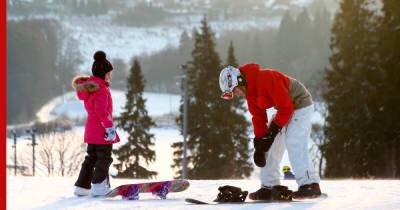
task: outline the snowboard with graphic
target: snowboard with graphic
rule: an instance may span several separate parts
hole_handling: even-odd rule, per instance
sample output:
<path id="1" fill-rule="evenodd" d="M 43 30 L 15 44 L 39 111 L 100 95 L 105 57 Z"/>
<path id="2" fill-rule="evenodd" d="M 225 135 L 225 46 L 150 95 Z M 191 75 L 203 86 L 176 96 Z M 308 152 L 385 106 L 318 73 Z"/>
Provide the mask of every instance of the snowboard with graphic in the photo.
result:
<path id="1" fill-rule="evenodd" d="M 167 194 L 171 192 L 180 192 L 185 190 L 189 187 L 189 183 L 187 180 L 179 179 L 177 180 L 173 180 L 154 182 L 142 183 L 128 184 L 119 186 L 109 192 L 105 197 L 111 197 L 120 196 L 124 199 L 133 200 L 139 200 L 139 193 L 151 193 L 161 198 L 162 199 L 166 199 Z"/>

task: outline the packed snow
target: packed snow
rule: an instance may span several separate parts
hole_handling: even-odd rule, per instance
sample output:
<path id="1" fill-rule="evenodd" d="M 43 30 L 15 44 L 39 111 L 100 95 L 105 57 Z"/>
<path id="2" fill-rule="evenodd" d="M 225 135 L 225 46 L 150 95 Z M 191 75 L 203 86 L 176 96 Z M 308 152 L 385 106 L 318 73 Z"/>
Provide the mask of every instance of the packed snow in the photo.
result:
<path id="1" fill-rule="evenodd" d="M 179 210 L 194 209 L 291 209 L 299 210 L 300 209 L 361 209 L 365 210 L 388 209 L 400 209 L 400 180 L 321 180 L 321 187 L 322 191 L 328 194 L 328 198 L 321 200 L 311 200 L 289 203 L 230 204 L 216 205 L 200 205 L 189 204 L 184 201 L 185 198 L 194 198 L 209 201 L 215 198 L 218 192 L 218 186 L 231 185 L 239 187 L 250 192 L 257 190 L 260 184 L 258 180 L 254 179 L 250 180 L 190 180 L 190 187 L 185 191 L 177 193 L 169 193 L 167 200 L 161 200 L 148 193 L 144 194 L 140 194 L 140 200 L 135 201 L 123 200 L 119 197 L 108 199 L 99 197 L 95 198 L 89 197 L 74 197 L 73 192 L 74 178 L 46 177 L 18 177 L 8 176 L 7 181 L 7 209 L 16 209 L 20 210 L 29 209 L 45 210 L 68 209 L 83 209 L 87 210 L 96 209 L 105 209 L 109 210 L 116 209 L 175 209 Z M 147 180 L 111 179 L 112 188 L 122 184 L 135 183 Z M 297 188 L 295 181 L 289 180 L 285 180 L 281 183 L 293 190 Z"/>

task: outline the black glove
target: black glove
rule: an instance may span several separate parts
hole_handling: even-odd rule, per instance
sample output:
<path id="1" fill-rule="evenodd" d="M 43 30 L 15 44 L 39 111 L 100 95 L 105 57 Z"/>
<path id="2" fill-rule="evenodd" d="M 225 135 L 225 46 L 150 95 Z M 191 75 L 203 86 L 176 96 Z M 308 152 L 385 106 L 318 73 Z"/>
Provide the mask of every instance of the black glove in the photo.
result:
<path id="1" fill-rule="evenodd" d="M 283 128 L 281 127 L 275 123 L 273 122 L 272 121 L 269 127 L 269 133 L 272 137 L 274 140 L 276 136 L 281 130 Z"/>
<path id="2" fill-rule="evenodd" d="M 270 126 L 269 131 L 264 137 L 258 138 L 254 138 L 253 142 L 255 150 L 253 156 L 254 161 L 257 166 L 260 167 L 264 167 L 266 163 L 265 154 L 265 153 L 269 151 L 270 147 L 271 147 L 276 136 L 280 131 L 281 127 L 272 122 Z"/>

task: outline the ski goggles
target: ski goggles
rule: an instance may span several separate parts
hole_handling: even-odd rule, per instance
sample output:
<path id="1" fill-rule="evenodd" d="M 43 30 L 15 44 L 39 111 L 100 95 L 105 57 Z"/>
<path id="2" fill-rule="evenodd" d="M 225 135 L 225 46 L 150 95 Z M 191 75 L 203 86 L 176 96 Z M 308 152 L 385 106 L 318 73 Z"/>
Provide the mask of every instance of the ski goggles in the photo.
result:
<path id="1" fill-rule="evenodd" d="M 221 96 L 222 99 L 229 100 L 233 99 L 234 95 L 232 91 L 225 91 Z"/>

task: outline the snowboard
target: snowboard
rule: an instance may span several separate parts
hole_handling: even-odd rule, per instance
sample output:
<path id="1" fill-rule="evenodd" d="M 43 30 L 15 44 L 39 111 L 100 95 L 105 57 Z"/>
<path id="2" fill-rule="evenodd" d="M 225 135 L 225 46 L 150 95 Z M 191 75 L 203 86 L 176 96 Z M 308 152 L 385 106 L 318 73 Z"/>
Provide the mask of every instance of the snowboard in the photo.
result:
<path id="1" fill-rule="evenodd" d="M 128 184 L 122 185 L 115 188 L 104 196 L 109 198 L 118 196 L 122 196 L 123 199 L 132 200 L 139 200 L 139 193 L 151 193 L 161 198 L 162 199 L 166 199 L 167 194 L 171 192 L 180 192 L 185 190 L 189 187 L 189 183 L 187 180 L 180 179 L 176 180 L 172 180 L 155 182 Z"/>
<path id="2" fill-rule="evenodd" d="M 200 200 L 192 198 L 186 198 L 185 200 L 186 202 L 191 204 L 208 205 L 214 205 L 233 204 L 250 204 L 269 203 L 285 203 L 302 202 L 306 202 L 308 201 L 315 202 L 326 199 L 327 198 L 327 194 L 323 193 L 318 197 L 314 198 L 302 199 L 294 199 L 290 201 L 280 200 L 248 200 L 244 202 L 229 202 L 219 203 L 221 202 L 208 201 Z"/>

